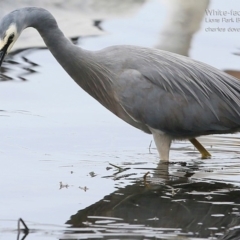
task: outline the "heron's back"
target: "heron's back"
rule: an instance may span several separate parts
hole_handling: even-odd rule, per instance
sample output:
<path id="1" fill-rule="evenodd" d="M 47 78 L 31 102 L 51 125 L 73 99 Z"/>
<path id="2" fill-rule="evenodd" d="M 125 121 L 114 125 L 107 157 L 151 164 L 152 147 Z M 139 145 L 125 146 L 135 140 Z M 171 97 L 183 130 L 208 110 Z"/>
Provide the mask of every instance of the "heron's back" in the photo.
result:
<path id="1" fill-rule="evenodd" d="M 177 137 L 186 135 L 193 136 L 214 133 L 229 132 L 231 128 L 233 132 L 238 130 L 240 126 L 240 81 L 232 76 L 226 74 L 221 71 L 206 64 L 193 60 L 189 58 L 168 52 L 154 49 L 131 46 L 115 46 L 96 52 L 95 55 L 98 63 L 109 70 L 112 88 L 116 100 L 124 111 L 120 116 L 124 113 L 142 125 L 159 129 Z"/>

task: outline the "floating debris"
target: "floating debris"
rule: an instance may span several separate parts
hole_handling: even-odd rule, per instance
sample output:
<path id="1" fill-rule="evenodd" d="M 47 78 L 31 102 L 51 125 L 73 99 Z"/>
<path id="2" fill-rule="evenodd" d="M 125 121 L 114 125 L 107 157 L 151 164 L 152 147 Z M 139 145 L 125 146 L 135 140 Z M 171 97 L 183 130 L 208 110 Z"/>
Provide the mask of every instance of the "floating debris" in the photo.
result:
<path id="1" fill-rule="evenodd" d="M 92 177 L 94 177 L 98 175 L 92 171 L 93 172 L 89 172 L 89 175 Z"/>
<path id="2" fill-rule="evenodd" d="M 90 189 L 88 188 L 86 186 L 84 187 L 80 187 L 79 185 L 79 189 L 84 190 L 86 192 L 88 190 Z"/>
<path id="3" fill-rule="evenodd" d="M 60 184 L 60 188 L 58 189 L 67 188 L 70 186 L 67 184 L 63 184 L 61 181 Z"/>

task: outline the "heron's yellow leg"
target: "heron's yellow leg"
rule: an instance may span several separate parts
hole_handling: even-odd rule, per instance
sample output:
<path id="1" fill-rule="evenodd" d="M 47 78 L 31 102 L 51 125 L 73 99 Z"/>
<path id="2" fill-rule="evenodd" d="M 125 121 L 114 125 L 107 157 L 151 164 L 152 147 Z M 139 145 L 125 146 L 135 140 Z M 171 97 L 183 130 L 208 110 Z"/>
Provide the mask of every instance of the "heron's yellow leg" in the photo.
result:
<path id="1" fill-rule="evenodd" d="M 196 147 L 196 148 L 201 154 L 202 155 L 202 159 L 206 159 L 211 158 L 211 154 L 207 151 L 197 139 L 193 138 L 188 140 Z"/>

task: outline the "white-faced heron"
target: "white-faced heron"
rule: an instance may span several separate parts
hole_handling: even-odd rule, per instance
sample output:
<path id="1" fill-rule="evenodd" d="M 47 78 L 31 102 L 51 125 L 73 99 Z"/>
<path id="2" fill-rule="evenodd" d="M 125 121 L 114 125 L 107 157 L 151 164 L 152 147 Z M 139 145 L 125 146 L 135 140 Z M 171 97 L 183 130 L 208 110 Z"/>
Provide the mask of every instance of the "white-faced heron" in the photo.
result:
<path id="1" fill-rule="evenodd" d="M 201 146 L 195 138 L 202 135 L 232 133 L 240 131 L 240 81 L 208 65 L 183 56 L 155 49 L 133 46 L 117 46 L 109 47 L 99 51 L 90 51 L 84 50 L 72 44 L 63 34 L 58 27 L 56 20 L 47 10 L 33 7 L 29 7 L 16 10 L 5 16 L 0 23 L 0 65 L 23 30 L 29 26 L 37 29 L 52 54 L 71 77 L 75 80 L 77 84 L 114 114 L 131 125 L 149 134 L 153 134 L 155 143 L 162 160 L 168 160 L 171 142 L 175 139 L 188 139 L 199 149 L 203 156 L 207 157 L 209 153 Z"/>

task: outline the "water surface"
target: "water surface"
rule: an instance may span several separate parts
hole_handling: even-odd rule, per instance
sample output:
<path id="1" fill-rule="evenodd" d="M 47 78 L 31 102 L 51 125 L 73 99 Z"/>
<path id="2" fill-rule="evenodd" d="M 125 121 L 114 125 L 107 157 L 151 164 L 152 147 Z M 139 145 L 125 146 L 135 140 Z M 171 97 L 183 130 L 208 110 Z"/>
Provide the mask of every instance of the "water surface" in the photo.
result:
<path id="1" fill-rule="evenodd" d="M 0 161 L 2 166 L 0 186 L 0 239 L 17 239 L 17 219 L 22 218 L 30 229 L 30 233 L 26 239 L 155 239 L 239 239 L 239 216 L 240 192 L 239 134 L 199 138 L 212 154 L 212 159 L 202 161 L 199 154 L 188 141 L 174 142 L 172 146 L 170 164 L 161 163 L 151 137 L 128 125 L 109 112 L 76 85 L 57 63 L 48 50 L 30 48 L 12 55 L 3 65 L 0 78 L 0 121 L 1 125 L 0 152 Z M 134 15 L 128 19 L 121 17 L 101 22 L 101 27 L 107 34 L 96 37 L 80 37 L 77 42 L 82 47 L 89 49 L 99 49 L 106 46 L 123 43 L 147 46 L 154 46 L 159 32 L 159 27 L 163 16 L 155 12 L 163 11 L 157 1 L 150 1 Z M 219 38 L 219 35 L 207 36 L 204 27 L 194 40 L 191 54 L 195 58 L 209 63 L 221 69 L 239 69 L 239 56 L 231 54 L 238 48 L 229 35 L 220 42 L 227 46 L 223 49 L 219 42 L 210 51 L 205 39 L 210 39 L 209 44 Z M 223 59 L 219 57 L 224 51 L 228 52 Z M 150 28 L 142 23 L 151 22 Z M 23 238 L 22 232 L 19 239 Z"/>

